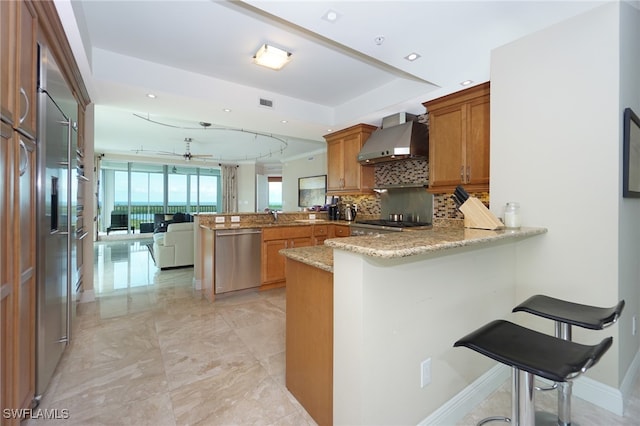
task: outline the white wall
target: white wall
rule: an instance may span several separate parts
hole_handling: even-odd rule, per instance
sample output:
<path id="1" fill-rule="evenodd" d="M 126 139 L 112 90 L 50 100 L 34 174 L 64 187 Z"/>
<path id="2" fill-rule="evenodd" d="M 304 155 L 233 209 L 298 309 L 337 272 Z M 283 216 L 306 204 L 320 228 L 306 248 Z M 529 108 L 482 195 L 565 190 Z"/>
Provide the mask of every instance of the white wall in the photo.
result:
<path id="1" fill-rule="evenodd" d="M 529 240 L 519 247 L 518 258 L 528 259 L 518 264 L 517 299 L 522 300 L 537 292 L 592 305 L 614 305 L 625 291 L 618 288 L 619 283 L 626 287 L 633 284 L 621 282 L 620 272 L 638 277 L 637 271 L 627 271 L 630 262 L 636 264 L 640 246 L 637 231 L 620 245 L 620 235 L 625 234 L 632 220 L 619 221 L 627 212 L 621 215 L 621 186 L 621 117 L 620 92 L 627 89 L 620 86 L 620 3 L 608 3 L 596 9 L 494 50 L 491 62 L 491 208 L 496 214 L 508 200 L 520 201 L 525 225 L 548 227 L 549 231 L 547 238 Z M 637 350 L 638 342 L 621 345 L 621 340 L 629 341 L 632 337 L 627 331 L 632 314 L 637 314 L 637 301 L 633 301 L 634 306 L 624 312 L 624 335 L 619 334 L 617 326 L 598 332 L 574 328 L 574 340 L 592 344 L 609 335 L 614 335 L 614 344 L 599 364 L 589 371 L 588 376 L 600 382 L 618 388 L 631 358 Z M 524 315 L 516 317 L 527 325 L 552 333 L 552 322 Z M 634 202 L 634 230 L 638 225 L 637 202 Z M 620 252 L 622 246 L 636 257 Z M 622 358 L 627 366 L 619 365 Z M 637 36 L 633 44 L 638 48 Z"/>
<path id="2" fill-rule="evenodd" d="M 318 152 L 299 158 L 286 161 L 283 165 L 282 172 L 283 184 L 283 211 L 291 212 L 301 210 L 298 206 L 298 178 L 303 177 L 322 175 L 327 175 L 327 159 L 326 152 Z"/>
<path id="3" fill-rule="evenodd" d="M 468 349 L 452 347 L 455 341 L 493 319 L 512 317 L 511 310 L 515 303 L 516 247 L 527 240 L 476 248 L 455 249 L 429 256 L 415 256 L 399 259 L 379 259 L 334 249 L 334 424 L 339 425 L 415 425 L 450 399 L 494 365 L 492 360 Z M 431 383 L 424 388 L 420 386 L 420 365 L 427 357 L 431 359 Z M 530 239 L 547 239 L 547 233 Z"/>
<path id="4" fill-rule="evenodd" d="M 619 295 L 626 300 L 625 318 L 620 325 L 620 351 L 619 374 L 622 378 L 638 352 L 640 344 L 640 335 L 632 336 L 631 329 L 631 317 L 640 311 L 640 263 L 638 258 L 640 251 L 638 246 L 640 239 L 640 200 L 619 197 L 619 216 Z M 621 23 L 620 27 L 621 41 L 620 100 L 620 111 L 627 107 L 631 107 L 636 114 L 640 114 L 640 11 L 625 3 L 621 7 Z M 622 162 L 622 151 L 619 156 Z"/>

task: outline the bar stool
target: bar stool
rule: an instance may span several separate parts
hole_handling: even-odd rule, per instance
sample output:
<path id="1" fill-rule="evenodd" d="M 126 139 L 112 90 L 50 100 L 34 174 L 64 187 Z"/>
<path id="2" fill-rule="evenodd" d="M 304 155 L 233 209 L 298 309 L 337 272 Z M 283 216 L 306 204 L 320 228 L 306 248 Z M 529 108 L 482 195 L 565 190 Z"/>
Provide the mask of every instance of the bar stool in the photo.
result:
<path id="1" fill-rule="evenodd" d="M 620 301 L 616 306 L 605 308 L 579 304 L 543 295 L 534 295 L 513 309 L 513 312 L 524 312 L 550 319 L 555 321 L 555 337 L 568 341 L 572 341 L 571 329 L 572 325 L 594 330 L 600 330 L 610 326 L 617 322 L 625 305 L 625 300 Z M 558 403 L 557 426 L 569 426 L 571 422 L 571 408 L 572 382 L 555 383 L 550 387 L 535 389 L 544 391 L 558 388 Z M 540 418 L 546 417 L 547 413 L 539 413 Z"/>
<path id="2" fill-rule="evenodd" d="M 597 345 L 589 346 L 561 339 L 520 326 L 505 320 L 495 320 L 455 342 L 454 347 L 464 346 L 502 363 L 512 367 L 512 400 L 511 417 L 490 417 L 479 422 L 478 426 L 490 421 L 499 420 L 512 423 L 516 426 L 535 426 L 534 386 L 534 375 L 558 382 L 564 382 L 578 376 L 597 363 L 603 354 L 608 350 L 612 343 L 612 337 L 605 338 Z"/>

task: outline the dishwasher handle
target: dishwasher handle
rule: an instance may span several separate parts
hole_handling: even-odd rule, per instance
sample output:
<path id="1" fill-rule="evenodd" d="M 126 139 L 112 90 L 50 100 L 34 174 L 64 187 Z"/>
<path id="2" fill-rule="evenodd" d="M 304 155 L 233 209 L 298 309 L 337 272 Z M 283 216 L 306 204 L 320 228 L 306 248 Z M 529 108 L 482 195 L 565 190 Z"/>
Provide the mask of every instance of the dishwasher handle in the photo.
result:
<path id="1" fill-rule="evenodd" d="M 251 235 L 260 234 L 263 232 L 260 230 L 244 230 L 242 231 L 227 231 L 229 232 L 221 231 L 216 231 L 216 238 L 223 237 L 229 237 L 241 235 Z"/>

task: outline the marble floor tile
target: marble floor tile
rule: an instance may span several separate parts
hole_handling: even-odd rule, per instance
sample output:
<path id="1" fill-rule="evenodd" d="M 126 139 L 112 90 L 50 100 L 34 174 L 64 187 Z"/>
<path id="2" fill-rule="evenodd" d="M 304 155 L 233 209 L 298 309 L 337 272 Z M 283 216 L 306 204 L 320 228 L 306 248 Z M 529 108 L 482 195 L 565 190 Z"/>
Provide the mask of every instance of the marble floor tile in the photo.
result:
<path id="1" fill-rule="evenodd" d="M 193 288 L 193 267 L 161 271 L 156 267 L 143 241 L 96 243 L 95 283 L 96 301 L 78 305 L 72 342 L 66 351 L 38 408 L 70 410 L 68 420 L 32 420 L 25 422 L 25 426 L 60 425 L 97 426 L 102 425 L 171 426 L 194 425 L 245 425 L 312 426 L 317 424 L 285 387 L 285 337 L 286 289 L 277 289 L 264 292 L 248 290 L 220 296 L 213 305 Z M 623 418 L 576 398 L 573 402 L 574 420 L 582 426 L 621 426 L 640 425 L 640 378 Z M 478 420 L 491 415 L 510 415 L 510 386 L 507 382 L 462 419 L 456 426 L 474 425 Z M 554 410 L 556 402 L 554 391 L 535 395 L 538 409 Z"/>

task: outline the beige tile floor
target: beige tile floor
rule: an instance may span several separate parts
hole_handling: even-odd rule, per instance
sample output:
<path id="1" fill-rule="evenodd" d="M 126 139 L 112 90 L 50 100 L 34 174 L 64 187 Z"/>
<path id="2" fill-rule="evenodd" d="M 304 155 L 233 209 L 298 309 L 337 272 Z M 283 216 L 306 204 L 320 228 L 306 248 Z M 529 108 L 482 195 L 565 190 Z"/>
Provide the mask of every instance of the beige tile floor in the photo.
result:
<path id="1" fill-rule="evenodd" d="M 96 244 L 95 285 L 97 301 L 79 305 L 72 343 L 66 352 L 39 407 L 69 411 L 69 419 L 62 421 L 30 420 L 28 426 L 49 424 L 88 425 L 310 425 L 316 424 L 287 390 L 284 383 L 284 342 L 285 294 L 283 290 L 260 292 L 251 291 L 219 298 L 213 305 L 192 290 L 193 267 L 159 272 L 142 241 L 118 241 Z M 634 396 L 623 419 L 578 399 L 574 400 L 574 418 L 582 425 L 640 425 L 640 386 L 636 385 Z M 487 415 L 509 414 L 510 399 L 509 385 L 507 383 L 457 424 L 470 425 Z M 554 397 L 548 393 L 537 398 L 538 406 L 553 409 Z"/>

